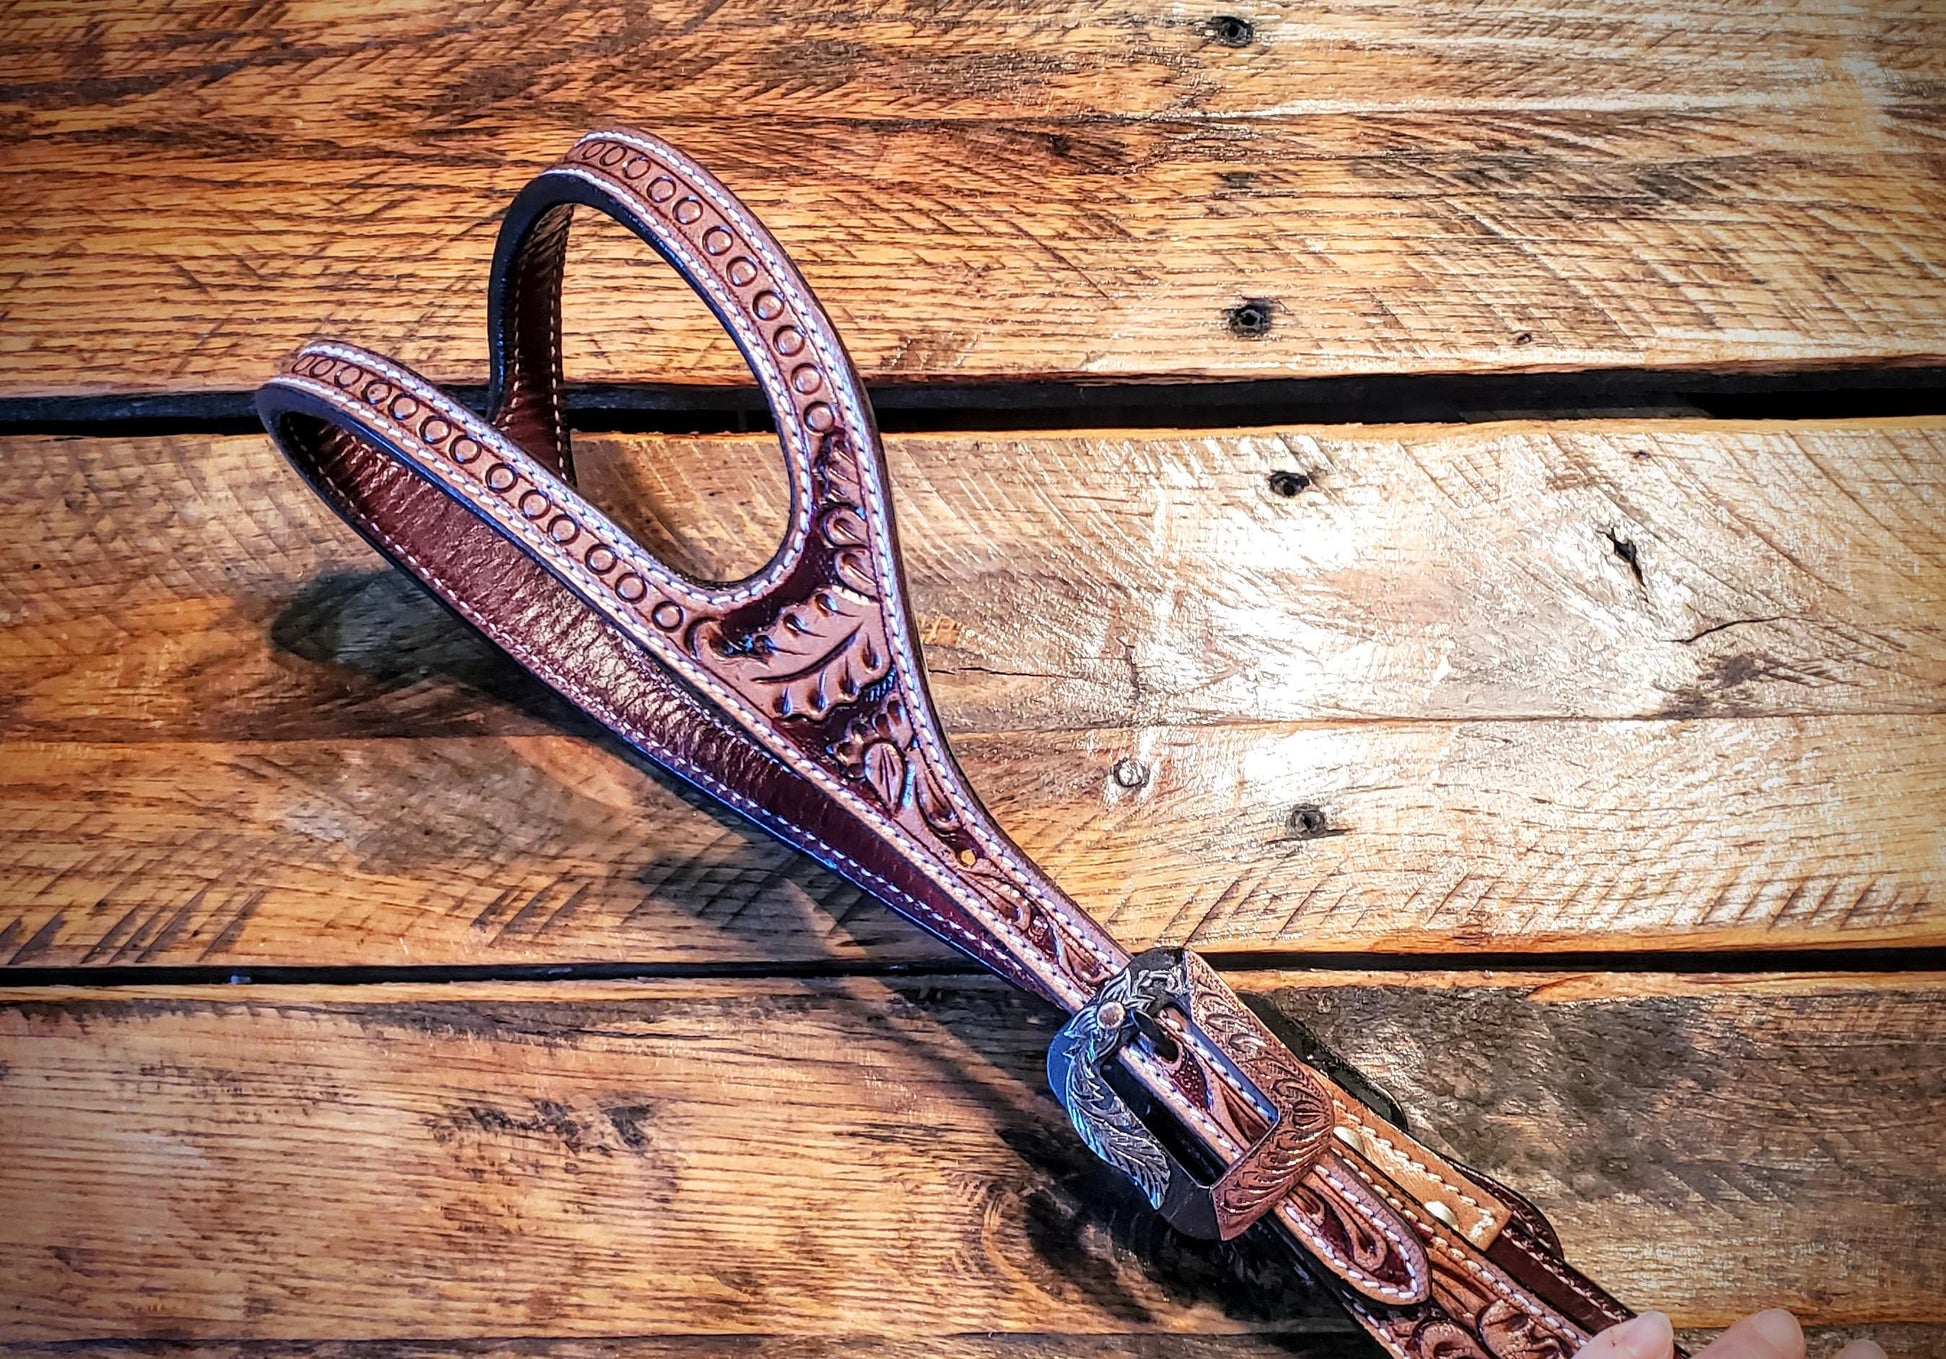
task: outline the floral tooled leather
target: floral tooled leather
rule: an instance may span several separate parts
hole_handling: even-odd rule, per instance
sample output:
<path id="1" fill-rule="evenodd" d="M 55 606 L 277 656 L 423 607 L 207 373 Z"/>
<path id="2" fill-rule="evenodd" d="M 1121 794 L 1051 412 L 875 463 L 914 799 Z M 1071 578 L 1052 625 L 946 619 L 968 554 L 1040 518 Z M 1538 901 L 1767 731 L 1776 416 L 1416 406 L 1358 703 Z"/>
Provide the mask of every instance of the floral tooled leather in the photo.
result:
<path id="1" fill-rule="evenodd" d="M 266 426 L 316 490 L 381 551 L 535 673 L 644 752 L 1020 985 L 1074 1012 L 1129 963 L 1127 952 L 1040 872 L 985 812 L 948 750 L 929 698 L 903 586 L 879 439 L 861 383 L 823 311 L 780 247 L 725 187 L 670 145 L 635 132 L 593 132 L 515 198 L 495 252 L 489 307 L 493 386 L 485 421 L 398 364 L 343 344 L 307 345 L 258 396 Z M 1220 1005 L 1196 1017 L 1209 1045 L 1129 1052 L 1128 1070 L 1221 1165 L 1241 1164 L 1274 1115 L 1233 1071 L 1283 1088 L 1279 1104 L 1307 1109 L 1305 1135 L 1227 1183 L 1235 1215 L 1265 1213 L 1316 1258 L 1373 1337 L 1395 1355 L 1554 1359 L 1628 1312 L 1566 1266 L 1535 1218 L 1375 1117 L 1254 1024 Z M 567 239 L 576 207 L 594 207 L 630 227 L 668 260 L 712 308 L 749 361 L 775 417 L 792 497 L 783 540 L 771 561 L 746 581 L 698 582 L 671 570 L 576 492 L 562 400 L 560 305 Z"/>
<path id="2" fill-rule="evenodd" d="M 948 753 L 925 689 L 900 578 L 878 437 L 860 382 L 824 313 L 774 240 L 720 184 L 672 148 L 636 133 L 592 133 L 516 199 L 503 227 L 493 292 L 496 420 L 506 429 L 545 427 L 558 407 L 560 211 L 575 202 L 599 208 L 633 228 L 679 269 L 719 317 L 748 360 L 772 409 L 784 450 L 791 504 L 784 540 L 770 562 L 749 580 L 725 587 L 689 581 L 642 552 L 629 553 L 595 585 L 604 606 L 629 615 L 658 659 L 721 702 L 750 736 L 879 832 L 1020 962 L 1034 990 L 1071 1007 L 1126 960 L 1114 942 L 1049 883 L 987 816 Z M 530 531 L 523 538 L 545 553 L 551 549 Z"/>

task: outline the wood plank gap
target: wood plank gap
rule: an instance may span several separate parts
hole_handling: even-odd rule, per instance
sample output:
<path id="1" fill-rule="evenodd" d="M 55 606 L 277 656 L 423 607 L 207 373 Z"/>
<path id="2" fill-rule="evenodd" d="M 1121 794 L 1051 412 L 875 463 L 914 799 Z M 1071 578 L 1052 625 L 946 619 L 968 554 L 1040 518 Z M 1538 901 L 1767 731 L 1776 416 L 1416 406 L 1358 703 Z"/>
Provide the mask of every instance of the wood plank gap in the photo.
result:
<path id="1" fill-rule="evenodd" d="M 1201 429 L 1253 424 L 1449 423 L 1514 418 L 1658 418 L 1673 415 L 1772 420 L 1870 420 L 1946 414 L 1946 368 L 1871 365 L 1743 373 L 1658 369 L 1599 369 L 1501 374 L 1420 374 L 1228 381 L 994 382 L 884 384 L 869 390 L 882 429 L 887 433 L 1080 429 Z M 145 435 L 254 432 L 258 428 L 250 391 L 229 391 L 0 398 L 0 434 Z M 743 433 L 769 429 L 769 416 L 754 385 L 582 384 L 568 391 L 570 422 L 581 433 Z M 447 389 L 473 409 L 484 407 L 484 384 L 454 384 Z"/>
<path id="2" fill-rule="evenodd" d="M 985 969 L 971 963 L 852 960 L 747 960 L 685 963 L 571 963 L 536 965 L 195 966 L 191 965 L 8 968 L 0 971 L 0 983 L 9 988 L 212 986 L 463 984 L 491 982 L 712 980 L 812 980 L 832 978 L 985 978 Z M 1946 972 L 1946 947 L 1911 947 L 1709 951 L 1705 950 L 1436 953 L 1333 952 L 1290 950 L 1262 952 L 1211 950 L 1202 955 L 1225 972 L 1358 970 L 1391 973 L 1497 972 L 1548 973 L 1591 971 L 1628 975 L 1663 974 L 1723 976 L 1844 975 L 1914 975 Z"/>
<path id="3" fill-rule="evenodd" d="M 241 1337 L 134 1339 L 115 1337 L 0 1343 L 3 1359 L 125 1359 L 130 1355 L 166 1359 L 445 1359 L 449 1356 L 505 1356 L 516 1359 L 782 1359 L 996 1359 L 1290 1359 L 1293 1338 L 1302 1337 L 1304 1359 L 1368 1359 L 1375 1352 L 1363 1332 L 1321 1317 L 1296 1320 L 1284 1329 L 1202 1336 L 1177 1332 L 1064 1333 L 1041 1331 L 976 1331 L 939 1335 L 869 1335 L 809 1342 L 804 1337 L 726 1332 L 696 1336 L 624 1334 L 595 1337 L 482 1336 L 457 1340 L 363 1337 L 323 1340 L 264 1339 Z M 1809 1355 L 1826 1359 L 1854 1339 L 1875 1338 L 1895 1357 L 1937 1354 L 1946 1337 L 1946 1328 L 1921 1324 L 1806 1328 Z M 1702 1349 L 1720 1331 L 1685 1327 L 1678 1337 L 1693 1352 Z"/>

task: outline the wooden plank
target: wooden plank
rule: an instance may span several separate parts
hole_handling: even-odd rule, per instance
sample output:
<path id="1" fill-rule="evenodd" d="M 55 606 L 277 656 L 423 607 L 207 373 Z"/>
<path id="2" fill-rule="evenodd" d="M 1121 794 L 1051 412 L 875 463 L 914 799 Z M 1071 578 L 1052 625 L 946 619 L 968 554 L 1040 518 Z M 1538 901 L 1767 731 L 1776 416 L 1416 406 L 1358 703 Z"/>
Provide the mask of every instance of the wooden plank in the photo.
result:
<path id="1" fill-rule="evenodd" d="M 1364 1336 L 1320 1329 L 1314 1332 L 1207 1336 L 1161 1333 L 1103 1336 L 989 1334 L 940 1337 L 846 1337 L 809 1340 L 798 1336 L 608 1337 L 586 1340 L 546 1338 L 496 1338 L 459 1341 L 379 1340 L 303 1342 L 302 1353 L 325 1359 L 442 1359 L 457 1352 L 470 1356 L 534 1356 L 538 1359 L 695 1359 L 699 1356 L 751 1359 L 811 1355 L 829 1359 L 871 1356 L 875 1359 L 1154 1359 L 1286 1359 L 1295 1354 L 1311 1359 L 1370 1359 L 1374 1347 Z M 175 1359 L 289 1354 L 294 1341 L 189 1341 L 169 1339 L 0 1343 L 0 1353 L 15 1359 L 53 1359 L 76 1356 L 168 1355 Z M 1811 1359 L 1832 1359 L 1851 1339 L 1873 1339 L 1895 1359 L 1934 1359 L 1946 1334 L 1946 1326 L 1878 1326 L 1855 1328 L 1809 1327 L 1806 1332 Z M 1689 1328 L 1677 1333 L 1680 1341 L 1694 1354 L 1720 1333 L 1720 1329 Z"/>
<path id="2" fill-rule="evenodd" d="M 408 1340 L 305 1343 L 302 1353 L 322 1359 L 445 1359 L 455 1353 L 525 1359 L 769 1359 L 1047 1359 L 1290 1359 L 1372 1359 L 1373 1346 L 1362 1334 L 1320 1331 L 1204 1336 L 1157 1332 L 1113 1335 L 1041 1335 L 992 1333 L 948 1336 L 874 1336 L 807 1339 L 801 1336 L 611 1337 L 588 1340 L 550 1338 L 470 1339 L 462 1343 Z M 0 1343 L 0 1353 L 12 1359 L 72 1359 L 91 1356 L 159 1355 L 175 1359 L 250 1359 L 291 1353 L 291 1341 L 106 1340 Z M 1946 1326 L 1882 1325 L 1869 1327 L 1813 1327 L 1806 1330 L 1811 1359 L 1830 1359 L 1852 1339 L 1872 1338 L 1894 1359 L 1934 1359 L 1946 1341 Z M 1690 1327 L 1678 1336 L 1694 1354 L 1718 1332 Z"/>
<path id="3" fill-rule="evenodd" d="M 1237 50 L 1171 0 L 1044 4 L 988 0 L 939 12 L 801 14 L 746 0 L 702 12 L 673 3 L 632 7 L 626 20 L 591 0 L 552 0 L 516 11 L 481 0 L 352 18 L 333 10 L 186 0 L 130 15 L 99 1 L 18 9 L 1 52 L 0 354 L 6 394 L 249 388 L 294 344 L 322 330 L 364 340 L 444 379 L 477 377 L 492 218 L 511 193 L 589 124 L 630 121 L 690 145 L 750 201 L 800 260 L 870 377 L 1203 376 L 1897 361 L 1946 358 L 1946 186 L 1939 155 L 1946 18 L 1901 0 L 1725 10 L 1704 0 L 1523 0 L 1514 6 L 1250 6 L 1257 31 Z M 700 307 L 605 241 L 578 268 L 571 372 L 593 380 L 738 381 L 739 361 Z M 1246 298 L 1269 304 L 1268 335 L 1234 336 L 1225 316 Z"/>
<path id="4" fill-rule="evenodd" d="M 891 448 L 917 607 L 942 705 L 977 784 L 1015 835 L 1124 938 L 1240 950 L 1767 947 L 1940 942 L 1946 794 L 1943 421 L 1886 426 L 1575 423 L 1190 435 L 913 436 Z M 306 494 L 260 437 L 9 441 L 10 490 L 44 528 L 0 541 L 0 831 L 0 958 L 21 965 L 486 963 L 940 958 L 902 922 L 642 770 L 389 571 Z M 768 536 L 761 440 L 584 439 L 589 485 L 680 564 L 703 574 L 751 567 Z M 1290 818 L 1307 806 L 1336 834 L 1305 839 Z M 1313 478 L 1295 498 L 1268 489 L 1279 469 Z M 1110 775 L 1125 758 L 1147 775 L 1131 790 Z"/>
<path id="5" fill-rule="evenodd" d="M 1304 1336 L 1321 1314 L 1273 1257 L 1251 1242 L 1216 1251 L 1175 1238 L 1069 1134 L 1043 1088 L 1042 1052 L 1053 1018 L 990 982 L 854 981 L 13 991 L 0 1000 L 0 1185 L 5 1335 L 20 1341 L 156 1336 L 254 1341 L 355 1337 L 803 1336 L 1193 1333 Z M 1572 1255 L 1630 1299 L 1666 1307 L 1684 1326 L 1715 1326 L 1755 1306 L 1781 1302 L 1822 1326 L 1939 1326 L 1946 1279 L 1941 976 L 1765 978 L 1246 973 L 1240 981 L 1371 1069 L 1441 1143 L 1526 1186 L 1555 1217 Z"/>
<path id="6" fill-rule="evenodd" d="M 1637 723 L 1536 722 L 1233 726 L 959 736 L 955 747 L 1001 823 L 1065 888 L 1132 947 L 1165 940 L 1221 950 L 1409 951 L 1777 948 L 1946 943 L 1946 719 L 1901 717 Z M 543 735 L 243 743 L 0 743 L 0 963 L 32 966 L 134 964 L 264 965 L 875 960 L 953 957 L 888 911 L 598 739 Z M 1139 761 L 1148 781 L 1130 790 L 1113 773 L 1121 760 Z M 1324 834 L 1307 834 L 1300 807 L 1323 817 Z"/>
<path id="7" fill-rule="evenodd" d="M 1215 434 L 911 435 L 888 447 L 916 610 L 937 697 L 951 729 L 989 731 L 1355 718 L 1692 717 L 1941 712 L 1946 695 L 1946 420 L 1881 423 L 1517 422 L 1487 426 L 1313 427 Z M 548 730 L 562 715 L 464 628 L 393 575 L 309 493 L 260 436 L 13 440 L 0 443 L 10 474 L 0 496 L 33 515 L 37 530 L 0 540 L 0 736 L 96 739 L 226 739 Z M 704 576 L 754 570 L 781 531 L 781 472 L 766 440 L 583 436 L 576 449 L 590 492 L 678 565 Z M 1270 489 L 1271 472 L 1302 472 L 1311 484 L 1291 498 Z"/>

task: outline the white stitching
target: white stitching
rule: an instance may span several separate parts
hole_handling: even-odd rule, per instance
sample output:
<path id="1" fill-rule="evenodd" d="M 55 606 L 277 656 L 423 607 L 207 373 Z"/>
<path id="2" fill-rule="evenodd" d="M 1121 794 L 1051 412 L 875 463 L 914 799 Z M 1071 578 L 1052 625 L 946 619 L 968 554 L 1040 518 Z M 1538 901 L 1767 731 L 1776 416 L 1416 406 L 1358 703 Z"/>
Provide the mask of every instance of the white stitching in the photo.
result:
<path id="1" fill-rule="evenodd" d="M 773 282 L 784 292 L 816 348 L 845 412 L 847 428 L 862 433 L 870 429 L 856 391 L 856 374 L 833 333 L 823 308 L 810 299 L 808 286 L 772 238 L 714 178 L 675 148 L 621 129 L 603 129 L 581 140 L 610 140 L 665 161 L 704 193 L 767 265 Z M 953 801 L 969 831 L 992 858 L 1012 868 L 1021 888 L 1073 933 L 1074 938 L 1098 965 L 1113 971 L 1125 966 L 1128 958 L 1113 942 L 1101 937 L 1097 922 L 1073 914 L 1044 888 L 1037 871 L 1000 838 L 991 834 L 944 753 L 943 740 L 934 729 L 928 705 L 912 704 L 914 728 L 948 797 Z M 893 658 L 908 694 L 927 692 L 911 658 L 914 653 L 904 626 L 904 607 L 896 589 L 897 569 L 891 554 L 891 519 L 882 502 L 887 494 L 860 462 L 857 478 L 865 510 L 877 531 L 872 541 L 887 621 L 894 634 Z"/>
<path id="2" fill-rule="evenodd" d="M 1594 1291 L 1591 1283 L 1577 1279 L 1570 1270 L 1566 1270 L 1544 1251 L 1529 1252 L 1529 1258 L 1546 1270 L 1553 1279 L 1599 1312 L 1613 1321 L 1625 1320 L 1630 1314 L 1615 1300 Z"/>
<path id="3" fill-rule="evenodd" d="M 551 342 L 546 379 L 549 385 L 549 403 L 556 444 L 565 472 L 572 467 L 571 445 L 563 413 L 562 390 L 564 382 L 562 348 L 562 314 L 567 255 L 571 226 L 571 216 L 562 223 L 559 233 L 558 259 L 550 259 L 549 268 L 554 276 L 549 291 L 549 332 Z"/>
<path id="4" fill-rule="evenodd" d="M 1356 1282 L 1369 1285 L 1379 1294 L 1402 1301 L 1412 1301 L 1415 1295 L 1382 1282 L 1336 1254 L 1287 1199 L 1277 1209 L 1313 1252 L 1335 1269 Z M 1204 1111 L 1185 1101 L 1171 1104 L 1201 1127 L 1226 1156 L 1237 1157 L 1242 1151 L 1233 1138 Z M 1132 1049 L 1125 1052 L 1124 1061 L 1141 1069 L 1150 1084 L 1173 1094 L 1176 1089 L 1148 1054 Z"/>
<path id="5" fill-rule="evenodd" d="M 1500 1271 L 1483 1266 L 1445 1236 L 1438 1226 L 1422 1217 L 1370 1176 L 1354 1162 L 1346 1162 L 1346 1166 L 1419 1230 L 1421 1235 L 1505 1297 L 1521 1306 L 1539 1324 L 1578 1345 L 1585 1342 L 1587 1335 L 1545 1303 L 1504 1280 Z"/>
<path id="6" fill-rule="evenodd" d="M 612 706 L 522 642 L 506 637 L 465 601 L 459 590 L 378 524 L 373 518 L 345 501 L 337 508 L 357 521 L 393 553 L 442 590 L 448 603 L 536 674 L 587 709 L 605 712 L 611 725 L 651 744 L 636 725 L 623 720 Z M 823 855 L 845 865 L 889 895 L 905 902 L 916 915 L 928 919 L 971 944 L 976 951 L 992 945 L 936 911 L 803 827 L 771 812 L 721 783 L 706 770 L 670 752 L 658 757 L 681 766 L 681 774 L 705 786 L 710 792 L 761 823 L 784 828 Z"/>
<path id="7" fill-rule="evenodd" d="M 1369 1334 L 1384 1348 L 1398 1359 L 1412 1359 L 1411 1355 L 1393 1336 L 1389 1328 L 1378 1321 L 1355 1294 L 1347 1294 L 1341 1300 L 1359 1319 L 1365 1326 Z"/>
<path id="8" fill-rule="evenodd" d="M 560 337 L 559 313 L 560 281 L 558 274 L 552 285 L 550 370 L 546 378 L 548 409 L 542 413 L 545 419 L 551 414 L 549 433 L 553 441 L 553 448 L 564 469 L 571 465 L 565 429 L 559 410 L 559 381 L 555 379 L 553 355 L 559 353 Z M 502 360 L 514 376 L 508 404 L 533 403 L 533 393 L 527 389 L 522 371 L 522 359 L 525 352 L 521 342 L 524 287 L 525 280 L 518 271 L 512 281 L 507 340 L 511 356 Z M 532 242 L 530 237 L 513 267 L 520 271 Z"/>
<path id="9" fill-rule="evenodd" d="M 1362 1210 L 1356 1193 L 1331 1171 L 1328 1163 L 1320 1162 L 1316 1171 L 1326 1182 L 1343 1194 L 1352 1207 L 1369 1223 L 1377 1228 L 1399 1251 L 1404 1260 L 1408 1277 L 1412 1281 L 1414 1301 L 1422 1291 L 1430 1286 L 1426 1275 L 1421 1273 L 1419 1265 L 1424 1256 L 1423 1247 L 1416 1240 L 1409 1245 L 1397 1232 L 1391 1223 L 1374 1217 Z"/>
<path id="10" fill-rule="evenodd" d="M 765 392 L 779 426 L 780 444 L 791 474 L 791 525 L 782 546 L 762 570 L 738 586 L 711 590 L 690 586 L 701 597 L 717 604 L 753 599 L 763 594 L 795 566 L 810 532 L 810 440 L 793 403 L 782 395 L 787 389 L 762 337 L 744 314 L 739 300 L 724 291 L 713 270 L 697 258 L 680 234 L 656 229 L 661 219 L 652 206 L 612 179 L 583 167 L 563 164 L 555 166 L 546 173 L 568 175 L 590 184 L 616 199 L 648 227 L 652 243 L 662 245 L 681 260 L 678 272 L 695 292 L 711 296 L 733 320 L 729 325 L 749 343 L 742 347 L 743 356 Z"/>
<path id="11" fill-rule="evenodd" d="M 1365 1131 L 1361 1135 L 1383 1147 L 1390 1155 L 1421 1175 L 1444 1188 L 1461 1202 L 1476 1210 L 1481 1219 L 1478 1230 L 1491 1229 L 1500 1224 L 1494 1212 L 1467 1193 L 1463 1187 L 1441 1175 L 1437 1170 L 1416 1160 L 1406 1151 L 1381 1133 L 1374 1122 L 1362 1118 L 1341 1101 L 1334 1098 L 1333 1103 L 1338 1113 Z M 1469 1241 L 1473 1233 L 1468 1233 Z"/>
<path id="12" fill-rule="evenodd" d="M 368 406 L 348 407 L 351 398 L 331 384 L 286 373 L 281 380 L 321 395 L 356 421 L 385 429 L 394 434 L 407 460 L 438 482 L 475 504 L 546 568 L 578 585 L 585 602 L 740 719 L 739 723 L 792 769 L 822 787 L 830 796 L 907 852 L 910 862 L 985 926 L 997 940 L 1016 940 L 1029 951 L 1025 957 L 1007 950 L 1026 971 L 1038 977 L 1075 1009 L 1085 997 L 1065 974 L 1042 975 L 1032 964 L 1039 953 L 981 900 L 966 892 L 960 881 L 908 833 L 768 731 L 766 725 L 710 673 L 692 663 L 633 615 L 613 612 L 597 600 L 606 592 L 554 543 L 543 539 L 496 495 L 476 489 L 471 480 L 448 471 L 441 456 L 422 460 L 414 451 L 425 447 L 415 434 L 383 411 Z M 469 413 L 448 398 L 375 355 L 342 344 L 328 343 L 310 347 L 357 366 L 376 369 L 471 429 L 476 423 Z M 489 427 L 480 426 L 474 437 L 491 435 L 497 451 L 503 448 L 528 479 L 610 531 L 618 555 L 628 547 L 628 539 L 590 505 Z"/>
<path id="13" fill-rule="evenodd" d="M 1264 1119 L 1275 1120 L 1281 1115 L 1263 1096 L 1229 1073 L 1226 1059 L 1196 1031 L 1190 1030 L 1184 1035 L 1203 1060 L 1203 1065 L 1212 1071 L 1255 1109 Z"/>

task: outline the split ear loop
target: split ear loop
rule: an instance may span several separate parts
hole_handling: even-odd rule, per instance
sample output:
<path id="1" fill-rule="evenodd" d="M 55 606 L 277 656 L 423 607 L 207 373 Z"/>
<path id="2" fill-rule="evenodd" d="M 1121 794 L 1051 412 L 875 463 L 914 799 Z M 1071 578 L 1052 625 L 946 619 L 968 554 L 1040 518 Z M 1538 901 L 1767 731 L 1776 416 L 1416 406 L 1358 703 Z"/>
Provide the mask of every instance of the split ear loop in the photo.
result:
<path id="1" fill-rule="evenodd" d="M 823 440 L 842 436 L 882 482 L 879 439 L 864 388 L 821 304 L 770 233 L 707 172 L 664 142 L 620 130 L 590 133 L 558 164 L 535 178 L 514 198 L 502 220 L 488 283 L 489 421 L 556 474 L 572 481 L 572 453 L 563 413 L 562 302 L 566 257 L 575 207 L 593 207 L 621 225 L 656 252 L 711 310 L 744 358 L 774 419 L 789 482 L 789 522 L 800 528 L 819 496 L 810 482 L 815 450 Z M 770 561 L 749 583 L 776 581 L 789 573 L 803 547 L 801 533 L 789 531 Z"/>
<path id="2" fill-rule="evenodd" d="M 671 147 L 633 133 L 593 133 L 518 195 L 503 222 L 490 281 L 490 415 L 484 420 L 408 369 L 367 351 L 329 341 L 305 347 L 258 394 L 258 410 L 281 448 L 322 497 L 378 550 L 550 686 L 651 758 L 1031 992 L 1073 1006 L 1021 948 L 1052 928 L 1062 969 L 1085 953 L 1112 971 L 1126 956 L 990 823 L 938 735 L 905 605 L 878 436 L 860 382 L 824 312 L 773 239 L 721 185 Z M 719 586 L 682 577 L 638 545 L 576 491 L 562 399 L 561 300 L 568 236 L 574 207 L 592 206 L 625 225 L 660 254 L 709 305 L 744 355 L 774 414 L 791 489 L 789 528 L 770 562 L 747 580 Z M 729 652 L 699 667 L 711 644 L 692 630 L 707 623 L 718 643 L 844 583 L 849 552 L 874 624 L 884 629 L 892 683 L 909 708 L 908 761 L 927 758 L 952 829 L 940 831 L 949 861 L 982 869 L 987 918 L 955 893 L 976 887 L 970 875 L 943 896 L 941 870 L 883 813 L 819 765 L 835 753 L 835 731 L 793 720 L 788 741 L 765 725 L 787 709 L 755 716 L 723 667 L 739 664 Z M 1488 1257 L 1560 1285 L 1542 1289 L 1595 1327 L 1623 1311 L 1559 1262 L 1550 1230 L 1517 1214 Z M 883 799 L 904 794 L 868 762 L 865 774 Z M 1356 1280 L 1330 1248 L 1313 1243 L 1340 1278 Z M 1375 1332 L 1384 1328 L 1355 1297 L 1346 1299 Z"/>
<path id="3" fill-rule="evenodd" d="M 306 346 L 258 396 L 260 415 L 300 472 L 372 544 L 537 675 L 652 757 L 1024 987 L 1046 994 L 1045 984 L 993 937 L 956 918 L 940 897 L 940 873 L 887 840 L 883 820 L 851 807 L 765 743 L 763 729 L 697 660 L 697 626 L 740 627 L 801 606 L 806 588 L 850 565 L 869 593 L 858 602 L 905 646 L 905 689 L 931 714 L 905 604 L 877 431 L 858 378 L 824 311 L 774 239 L 720 183 L 673 147 L 635 133 L 593 132 L 518 194 L 502 221 L 489 288 L 490 416 L 483 421 L 411 370 L 360 348 L 327 342 Z M 574 491 L 560 357 L 563 276 L 572 214 L 577 205 L 602 210 L 652 247 L 710 307 L 744 355 L 776 418 L 791 494 L 786 534 L 768 564 L 746 580 L 720 585 L 688 579 L 648 552 Z M 858 545 L 832 544 L 833 526 L 812 538 L 821 505 L 863 504 L 846 522 Z M 936 746 L 983 830 L 1001 841 L 940 740 Z"/>

